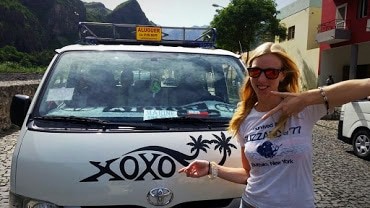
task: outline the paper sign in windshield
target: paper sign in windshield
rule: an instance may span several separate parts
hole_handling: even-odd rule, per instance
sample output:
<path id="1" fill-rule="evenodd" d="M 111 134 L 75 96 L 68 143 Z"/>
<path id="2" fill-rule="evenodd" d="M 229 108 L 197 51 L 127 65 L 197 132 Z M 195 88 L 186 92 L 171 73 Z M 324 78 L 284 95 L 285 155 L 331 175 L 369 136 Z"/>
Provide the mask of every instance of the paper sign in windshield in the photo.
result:
<path id="1" fill-rule="evenodd" d="M 54 101 L 67 100 L 71 100 L 73 95 L 74 89 L 75 88 L 57 88 L 53 89 L 50 89 L 47 96 L 47 101 Z"/>
<path id="2" fill-rule="evenodd" d="M 177 111 L 165 110 L 144 110 L 144 118 L 142 119 L 146 120 L 162 118 L 169 118 L 178 117 L 177 115 Z"/>

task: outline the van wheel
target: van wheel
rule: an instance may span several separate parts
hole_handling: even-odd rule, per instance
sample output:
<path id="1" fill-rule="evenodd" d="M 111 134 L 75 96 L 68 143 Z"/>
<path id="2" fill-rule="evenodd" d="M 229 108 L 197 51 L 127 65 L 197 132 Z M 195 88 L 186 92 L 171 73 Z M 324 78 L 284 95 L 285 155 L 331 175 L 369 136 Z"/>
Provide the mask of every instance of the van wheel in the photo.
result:
<path id="1" fill-rule="evenodd" d="M 353 143 L 352 141 L 353 146 L 354 154 L 359 157 L 365 159 L 370 159 L 370 134 L 369 130 L 366 130 L 363 129 L 356 131 L 354 135 L 353 136 Z"/>

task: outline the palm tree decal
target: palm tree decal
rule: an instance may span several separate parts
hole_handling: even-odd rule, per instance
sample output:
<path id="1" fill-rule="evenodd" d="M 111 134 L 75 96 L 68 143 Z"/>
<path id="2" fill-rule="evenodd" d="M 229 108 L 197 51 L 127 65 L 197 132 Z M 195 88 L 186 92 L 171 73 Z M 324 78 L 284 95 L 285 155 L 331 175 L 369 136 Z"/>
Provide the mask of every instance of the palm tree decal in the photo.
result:
<path id="1" fill-rule="evenodd" d="M 223 150 L 223 156 L 221 160 L 218 164 L 222 165 L 225 163 L 227 156 L 230 156 L 231 152 L 231 148 L 233 148 L 237 149 L 238 148 L 234 145 L 230 143 L 229 143 L 232 137 L 231 136 L 226 138 L 225 134 L 222 131 L 221 133 L 221 137 L 215 134 L 212 134 L 216 139 L 211 140 L 211 142 L 216 144 L 214 148 L 214 150 L 218 149 L 221 155 Z"/>
<path id="2" fill-rule="evenodd" d="M 212 143 L 208 140 L 202 140 L 202 135 L 201 135 L 197 138 L 199 139 L 196 139 L 192 136 L 190 136 L 193 142 L 186 143 L 188 144 L 186 145 L 193 146 L 191 149 L 191 154 L 194 150 L 195 151 L 197 152 L 194 154 L 192 159 L 196 159 L 199 154 L 200 150 L 202 150 L 207 153 L 207 149 L 211 149 L 210 148 L 207 144 L 211 144 Z"/>

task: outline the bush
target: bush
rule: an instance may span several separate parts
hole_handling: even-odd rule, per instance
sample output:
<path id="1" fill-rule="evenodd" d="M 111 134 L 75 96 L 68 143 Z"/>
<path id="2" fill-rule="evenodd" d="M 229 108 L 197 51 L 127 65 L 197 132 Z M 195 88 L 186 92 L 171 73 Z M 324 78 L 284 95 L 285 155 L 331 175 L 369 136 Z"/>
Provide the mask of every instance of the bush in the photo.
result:
<path id="1" fill-rule="evenodd" d="M 0 61 L 3 62 L 7 61 L 16 62 L 20 62 L 23 58 L 24 57 L 24 53 L 20 52 L 18 52 L 16 48 L 12 46 L 6 46 L 2 48 L 0 48 Z"/>
<path id="2" fill-rule="evenodd" d="M 32 65 L 41 66 L 48 66 L 52 59 L 55 54 L 55 52 L 51 50 L 45 50 L 45 51 L 34 53 L 33 52 L 32 57 L 34 60 L 30 63 L 35 63 Z"/>
<path id="3" fill-rule="evenodd" d="M 43 73 L 45 72 L 47 67 L 38 66 L 26 67 L 21 65 L 21 64 L 13 62 L 5 62 L 0 64 L 0 73 Z"/>
<path id="4" fill-rule="evenodd" d="M 47 67 L 53 57 L 54 53 L 53 51 L 48 51 L 36 52 L 31 54 L 27 53 L 19 52 L 15 47 L 11 46 L 6 46 L 2 48 L 0 48 L 0 63 L 10 62 L 14 63 L 18 63 L 19 66 L 30 68 L 39 67 Z"/>

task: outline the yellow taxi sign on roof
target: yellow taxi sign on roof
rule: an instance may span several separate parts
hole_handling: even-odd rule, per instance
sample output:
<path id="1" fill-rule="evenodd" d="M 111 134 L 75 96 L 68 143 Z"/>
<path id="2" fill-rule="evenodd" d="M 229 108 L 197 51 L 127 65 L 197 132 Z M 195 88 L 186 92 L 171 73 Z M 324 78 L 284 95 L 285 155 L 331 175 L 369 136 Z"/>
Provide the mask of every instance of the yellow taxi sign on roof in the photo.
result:
<path id="1" fill-rule="evenodd" d="M 136 40 L 147 41 L 161 41 L 162 39 L 162 29 L 161 27 L 149 26 L 137 26 L 136 29 Z"/>
<path id="2" fill-rule="evenodd" d="M 208 48 L 216 48 L 215 41 L 216 43 L 216 29 L 204 27 L 200 28 L 196 27 L 172 27 L 148 25 L 124 24 L 92 22 L 79 22 L 79 36 L 81 44 L 89 44 L 93 45 L 100 44 L 113 44 L 142 45 L 152 45 L 193 47 Z M 181 36 L 171 34 L 179 34 L 184 34 Z M 133 33 L 136 33 L 133 37 Z"/>

